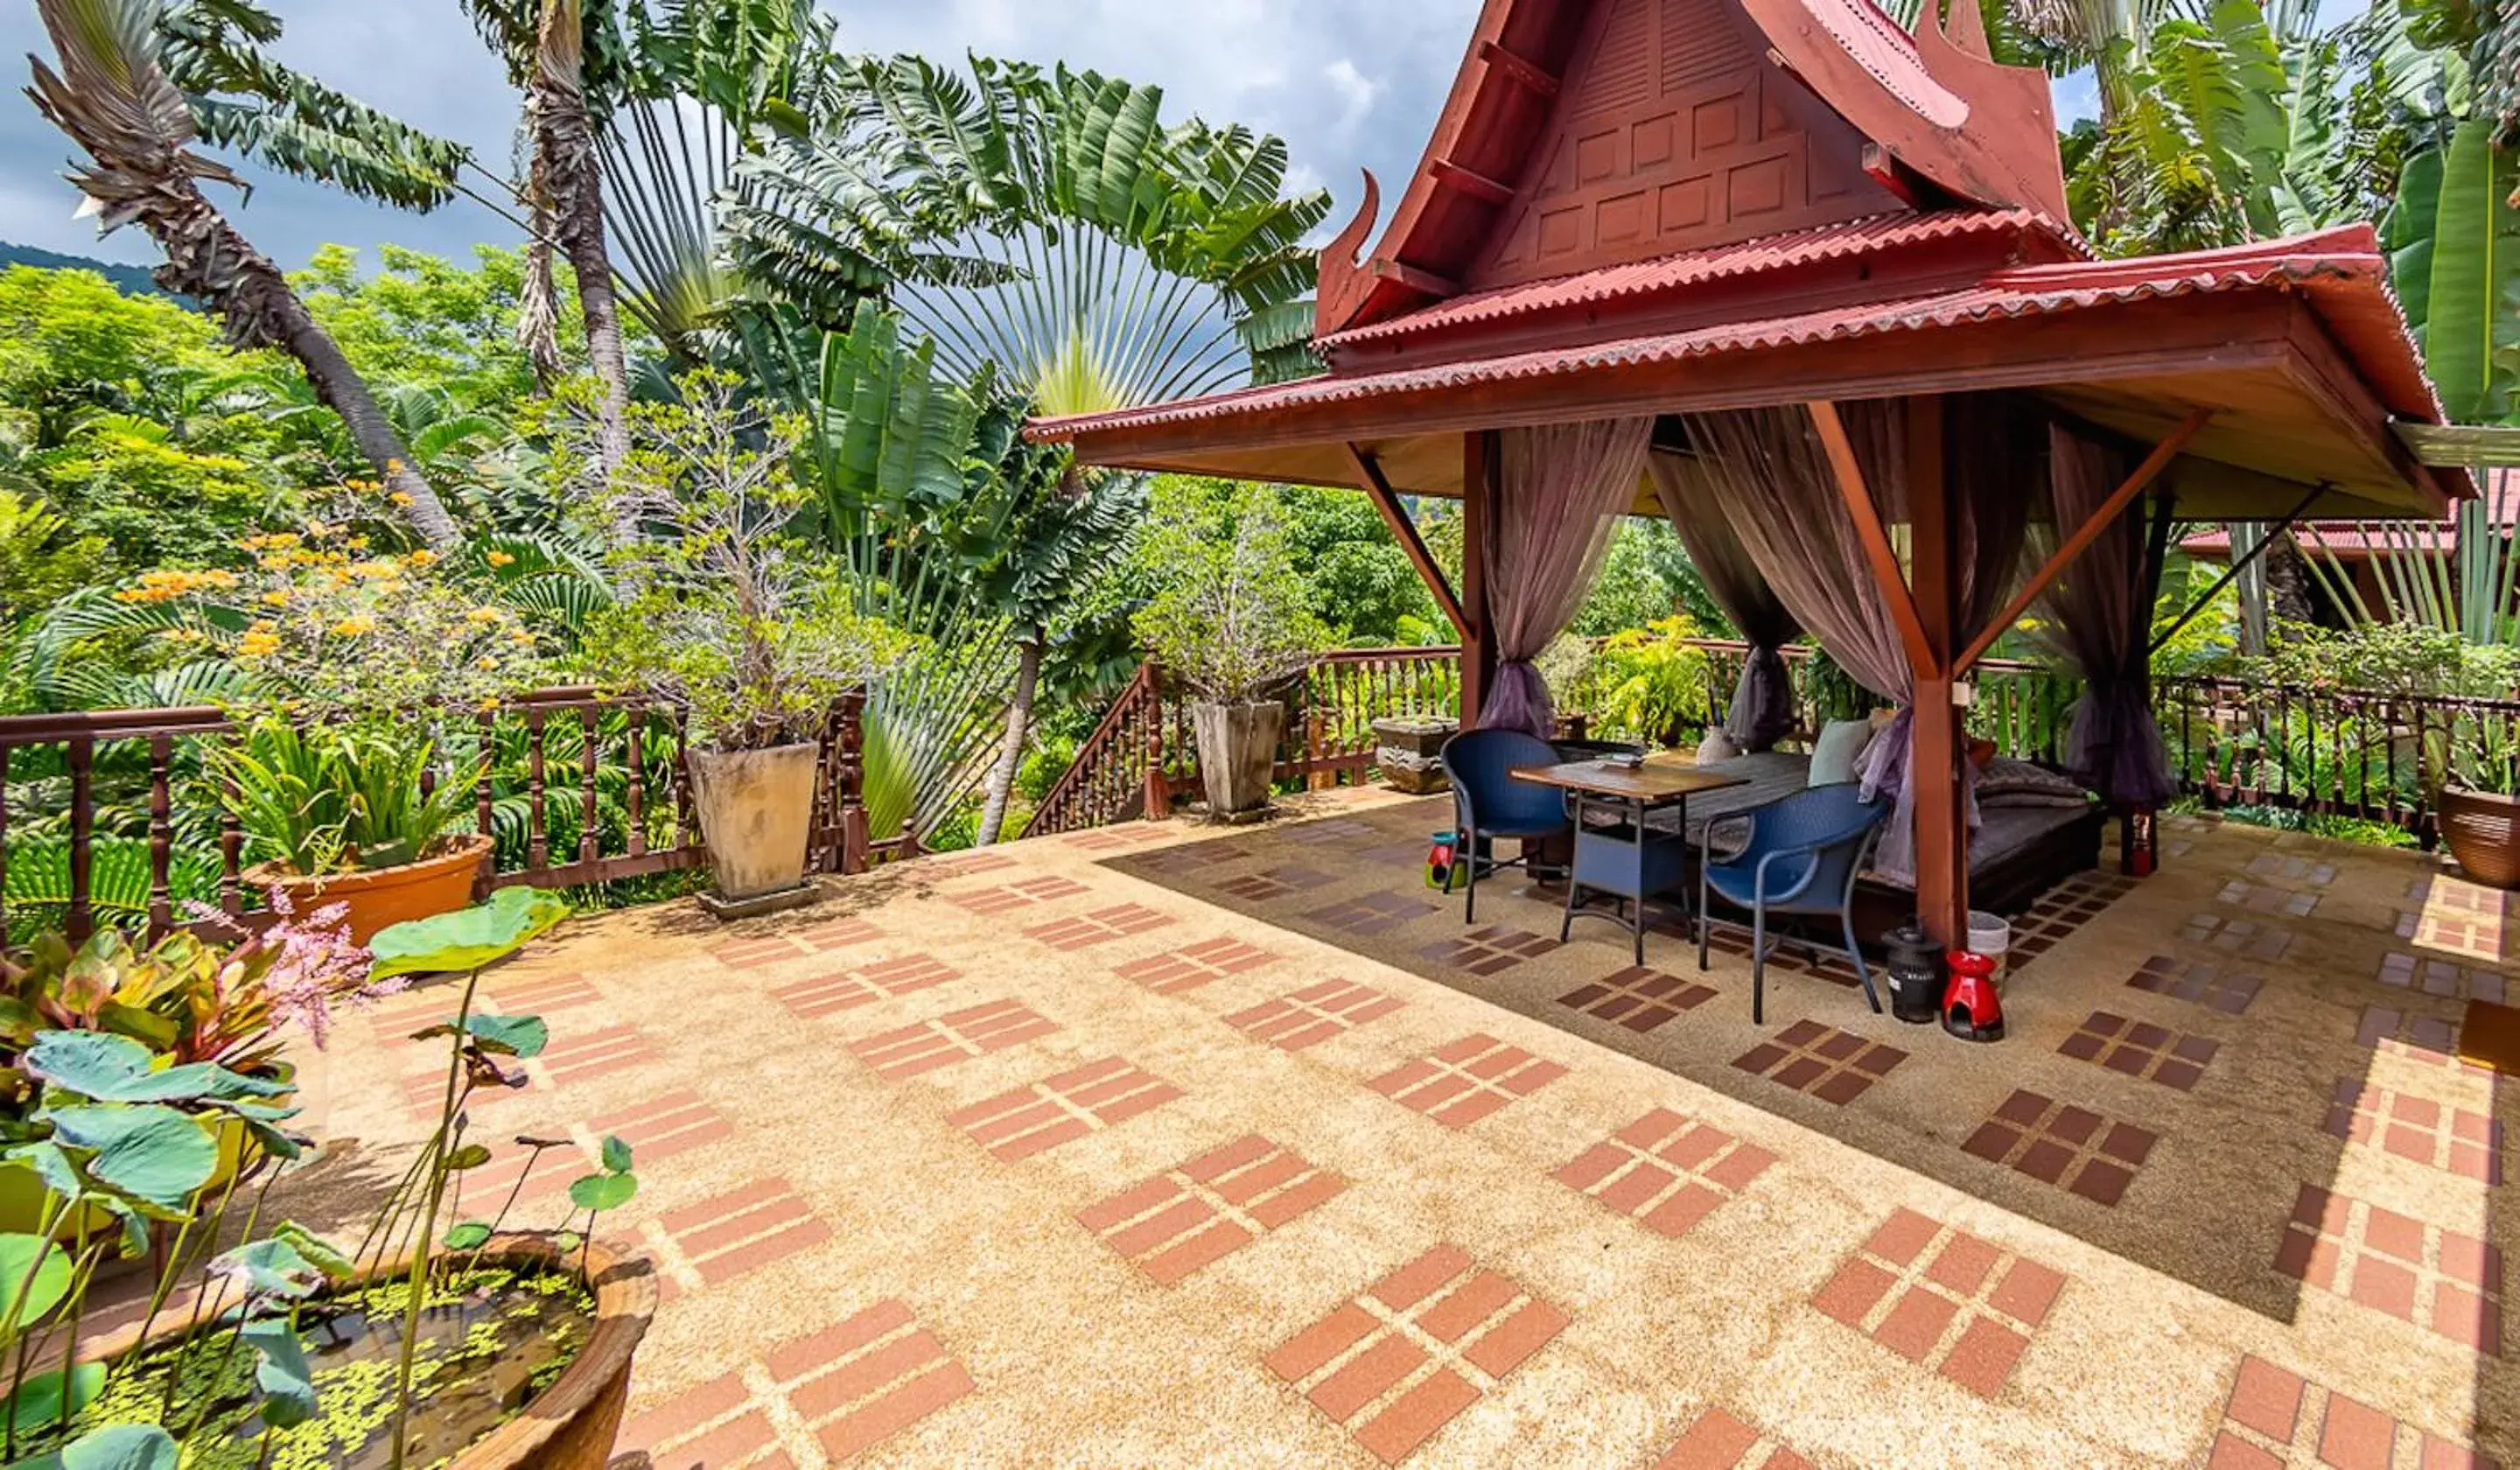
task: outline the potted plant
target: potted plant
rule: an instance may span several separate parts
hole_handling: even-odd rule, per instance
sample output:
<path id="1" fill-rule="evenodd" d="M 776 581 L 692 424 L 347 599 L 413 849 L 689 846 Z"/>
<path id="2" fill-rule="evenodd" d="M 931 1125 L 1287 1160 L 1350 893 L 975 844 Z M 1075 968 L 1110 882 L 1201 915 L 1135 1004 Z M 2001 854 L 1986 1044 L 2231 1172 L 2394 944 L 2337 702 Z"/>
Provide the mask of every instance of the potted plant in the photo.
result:
<path id="1" fill-rule="evenodd" d="M 100 1339 L 82 1335 L 88 1282 L 111 1238 L 65 1245 L 36 1234 L 0 1236 L 0 1349 L 9 1361 L 8 1410 L 0 1415 L 0 1459 L 67 1467 L 160 1470 L 229 1454 L 248 1464 L 450 1465 L 460 1470 L 596 1470 L 608 1461 L 626 1401 L 633 1356 L 656 1302 L 652 1274 L 643 1262 L 593 1242 L 589 1231 L 638 1191 L 628 1147 L 608 1137 L 592 1170 L 570 1185 L 571 1230 L 536 1235 L 507 1230 L 504 1220 L 448 1222 L 453 1177 L 489 1160 L 489 1148 L 468 1136 L 472 1094 L 516 1081 L 509 1063 L 537 1054 L 549 1038 L 538 1017 L 479 1014 L 472 1008 L 479 972 L 566 915 L 556 896 L 511 888 L 485 906 L 387 930 L 376 942 L 375 982 L 428 969 L 470 972 L 445 1020 L 417 1034 L 448 1047 L 435 1129 L 354 1247 L 337 1244 L 292 1222 L 260 1228 L 260 1203 L 222 1189 L 214 1212 L 181 1231 L 138 1323 Z M 302 1147 L 268 1086 L 211 1061 L 160 1069 L 137 1041 L 108 1032 L 47 1032 L 25 1056 L 43 1097 L 10 1153 L 57 1179 L 72 1209 L 95 1201 L 125 1222 L 161 1218 L 201 1192 L 214 1166 L 213 1125 L 237 1118 L 281 1159 Z M 535 1160 L 566 1140 L 522 1139 Z"/>
<path id="2" fill-rule="evenodd" d="M 1139 639 L 1167 673 L 1193 693 L 1192 715 L 1202 780 L 1212 817 L 1225 821 L 1251 820 L 1266 811 L 1272 790 L 1275 758 L 1285 732 L 1285 705 L 1273 694 L 1304 668 L 1328 642 L 1327 631 L 1310 609 L 1270 490 L 1252 484 L 1238 488 L 1225 506 L 1226 535 L 1214 537 L 1211 520 L 1177 503 L 1157 517 L 1146 544 L 1147 564 L 1155 570 L 1156 590 L 1132 622 Z"/>
<path id="3" fill-rule="evenodd" d="M 2520 733 L 2515 733 L 2511 717 L 2498 711 L 2461 710 L 2452 714 L 2448 728 L 2426 742 L 2438 752 L 2439 782 L 2435 798 L 2442 839 L 2459 865 L 2476 881 L 2504 891 L 2520 889 Z"/>
<path id="4" fill-rule="evenodd" d="M 23 1125 L 42 1100 L 42 1084 L 25 1059 L 40 1039 L 56 1033 L 103 1033 L 129 1039 L 147 1048 L 155 1070 L 214 1065 L 274 1089 L 269 1099 L 284 1103 L 293 1092 L 293 1068 L 280 1055 L 283 1039 L 294 1027 L 320 1048 L 328 1041 L 332 1008 L 361 1002 L 399 989 L 400 981 L 367 982 L 368 954 L 349 939 L 342 907 L 331 906 L 299 917 L 283 892 L 270 901 L 280 919 L 256 932 L 223 940 L 181 929 L 146 947 L 109 926 L 74 948 L 58 931 L 40 935 L 26 948 L 0 959 L 0 1129 Z M 73 1213 L 32 1169 L 0 1166 L 0 1232 L 33 1233 L 51 1217 L 50 1233 L 67 1238 L 105 1229 L 112 1218 L 98 1204 Z M 221 1190 L 262 1158 L 258 1143 L 237 1118 L 218 1124 L 218 1168 L 201 1193 Z M 202 926 L 214 931 L 224 916 L 203 914 Z"/>
<path id="5" fill-rule="evenodd" d="M 687 710 L 692 794 L 713 871 L 715 893 L 701 897 L 722 918 L 766 912 L 810 898 L 805 872 L 816 803 L 821 739 L 838 695 L 864 683 L 894 651 L 893 640 L 856 614 L 842 589 L 842 570 L 793 532 L 806 499 L 788 468 L 805 428 L 800 419 L 760 414 L 740 405 L 737 379 L 700 370 L 678 379 L 679 399 L 632 407 L 633 448 L 582 512 L 607 526 L 640 525 L 647 535 L 611 553 L 615 601 L 590 621 L 584 651 L 605 685 L 645 690 Z"/>
<path id="6" fill-rule="evenodd" d="M 352 942 L 362 943 L 389 924 L 456 910 L 468 902 L 492 849 L 491 834 L 471 830 L 471 807 L 486 752 L 454 753 L 458 742 L 481 743 L 466 727 L 507 693 L 532 687 L 542 669 L 539 638 L 522 620 L 452 575 L 428 550 L 385 551 L 371 540 L 390 517 L 377 486 L 351 482 L 326 501 L 327 512 L 293 530 L 255 535 L 238 543 L 239 567 L 147 572 L 114 595 L 173 657 L 221 666 L 225 705 L 239 733 L 204 761 L 244 830 L 252 885 L 284 891 L 299 909 L 344 904 Z"/>

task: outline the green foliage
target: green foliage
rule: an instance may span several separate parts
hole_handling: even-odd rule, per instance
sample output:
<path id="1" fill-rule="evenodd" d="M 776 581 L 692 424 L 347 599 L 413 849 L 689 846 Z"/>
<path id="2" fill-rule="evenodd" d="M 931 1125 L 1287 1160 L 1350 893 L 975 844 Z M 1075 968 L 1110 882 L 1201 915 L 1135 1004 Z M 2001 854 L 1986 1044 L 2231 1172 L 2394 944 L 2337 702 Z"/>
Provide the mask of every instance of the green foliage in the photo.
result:
<path id="1" fill-rule="evenodd" d="M 2511 153 L 2496 144 L 2492 124 L 2473 118 L 2456 126 L 2447 146 L 2408 159 L 2396 204 L 2384 222 L 2383 243 L 2391 261 L 2391 272 L 2452 423 L 2497 423 L 2513 415 L 2512 383 L 2520 353 L 2520 216 L 2509 200 L 2520 180 Z"/>
<path id="2" fill-rule="evenodd" d="M 302 877 L 395 867 L 421 860 L 469 818 L 476 775 L 459 772 L 424 793 L 424 778 L 437 768 L 435 745 L 407 725 L 382 719 L 354 725 L 301 724 L 268 716 L 251 723 L 236 739 L 214 746 L 211 766 L 233 793 L 235 813 L 246 836 L 248 856 Z"/>
<path id="3" fill-rule="evenodd" d="M 371 979 L 438 971 L 472 971 L 506 958 L 566 918 L 571 911 L 557 895 L 525 886 L 500 889 L 487 903 L 444 915 L 393 925 L 378 933 L 368 946 L 374 958 Z"/>
<path id="4" fill-rule="evenodd" d="M 1144 553 L 1159 576 L 1153 595 L 1133 620 L 1139 639 L 1165 670 L 1203 699 L 1224 703 L 1249 702 L 1273 691 L 1327 646 L 1328 631 L 1308 608 L 1303 581 L 1293 562 L 1274 497 L 1263 487 L 1243 486 L 1224 506 L 1229 527 L 1221 544 L 1190 507 L 1159 504 Z"/>
<path id="5" fill-rule="evenodd" d="M 1626 629 L 1607 638 L 1565 681 L 1560 709 L 1592 716 L 1595 735 L 1665 746 L 1688 744 L 1708 711 L 1708 656 L 1688 642 L 1701 635 L 1686 616 L 1656 618 L 1648 627 Z M 1561 687 L 1557 679 L 1551 680 L 1553 693 Z"/>
<path id="6" fill-rule="evenodd" d="M 2303 623 L 2277 622 L 2272 634 L 2268 655 L 2239 660 L 2240 677 L 2252 683 L 2319 690 L 2350 690 L 2402 698 L 2437 696 L 2504 698 L 2520 680 L 2520 648 L 2471 645 L 2451 630 L 2414 622 L 2370 620 L 2341 631 Z"/>

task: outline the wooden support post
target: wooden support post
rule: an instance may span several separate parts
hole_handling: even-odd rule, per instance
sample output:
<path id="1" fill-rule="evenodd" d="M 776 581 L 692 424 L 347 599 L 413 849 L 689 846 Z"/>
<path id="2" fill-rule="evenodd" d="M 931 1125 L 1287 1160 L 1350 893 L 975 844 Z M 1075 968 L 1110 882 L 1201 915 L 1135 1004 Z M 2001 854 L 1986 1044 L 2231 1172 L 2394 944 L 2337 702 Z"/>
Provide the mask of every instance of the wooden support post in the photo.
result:
<path id="1" fill-rule="evenodd" d="M 1142 709 L 1146 728 L 1146 766 L 1143 820 L 1154 822 L 1168 821 L 1173 813 L 1170 780 L 1166 767 L 1166 714 L 1161 667 L 1150 659 L 1141 666 L 1139 689 L 1125 698 L 1134 699 Z"/>
<path id="2" fill-rule="evenodd" d="M 1913 687 L 1913 759 L 1911 773 L 1919 919 L 1933 939 L 1951 949 L 1965 945 L 1968 905 L 1967 822 L 1961 776 L 1965 739 L 1953 673 L 1960 614 L 1960 546 L 1948 476 L 1946 401 L 1937 394 L 1907 399 L 1907 487 L 1911 512 L 1912 592 L 1931 665 L 1916 668 Z"/>
<path id="3" fill-rule="evenodd" d="M 1477 727 L 1486 694 L 1496 674 L 1497 661 L 1487 585 L 1486 564 L 1488 541 L 1497 496 L 1497 437 L 1493 431 L 1473 431 L 1464 435 L 1462 609 L 1466 623 L 1462 636 L 1460 723 L 1464 730 Z"/>
<path id="4" fill-rule="evenodd" d="M 1457 638 L 1467 640 L 1470 631 L 1462 601 L 1434 560 L 1417 527 L 1375 459 L 1352 443 L 1347 450 L 1358 469 L 1365 489 L 1439 608 L 1454 628 Z"/>

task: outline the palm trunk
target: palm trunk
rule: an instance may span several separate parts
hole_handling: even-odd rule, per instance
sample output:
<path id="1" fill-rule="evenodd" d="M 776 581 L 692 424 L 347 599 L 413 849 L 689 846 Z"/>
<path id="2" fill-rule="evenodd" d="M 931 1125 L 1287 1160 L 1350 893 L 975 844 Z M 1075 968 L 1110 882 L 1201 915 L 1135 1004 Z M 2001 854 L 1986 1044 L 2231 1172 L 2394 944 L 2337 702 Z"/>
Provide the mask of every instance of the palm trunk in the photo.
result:
<path id="1" fill-rule="evenodd" d="M 1037 628 L 1019 643 L 1019 657 L 1015 686 L 1007 716 L 1007 728 L 1003 749 L 988 779 L 977 840 L 979 846 L 994 845 L 1000 840 L 1014 780 L 1020 769 L 1025 752 L 1044 649 L 1044 632 Z"/>
<path id="2" fill-rule="evenodd" d="M 584 94 L 582 15 L 577 0 L 546 0 L 530 106 L 536 122 L 535 182 L 576 279 L 590 364 L 598 382 L 597 459 L 608 479 L 616 473 L 629 455 L 627 366 L 603 214 L 600 156 Z M 626 544 L 640 532 L 635 518 L 617 519 L 613 531 Z"/>

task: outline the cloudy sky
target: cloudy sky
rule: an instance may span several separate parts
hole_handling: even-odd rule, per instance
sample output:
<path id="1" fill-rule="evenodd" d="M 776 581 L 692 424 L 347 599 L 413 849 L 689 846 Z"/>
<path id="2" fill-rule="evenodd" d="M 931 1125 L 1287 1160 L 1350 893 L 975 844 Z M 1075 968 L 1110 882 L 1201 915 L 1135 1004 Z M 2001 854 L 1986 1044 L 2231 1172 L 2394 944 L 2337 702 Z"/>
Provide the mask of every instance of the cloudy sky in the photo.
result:
<path id="1" fill-rule="evenodd" d="M 1414 165 L 1466 40 L 1478 0 L 824 0 L 841 20 L 841 42 L 850 49 L 954 57 L 971 51 L 1091 67 L 1166 87 L 1168 116 L 1192 112 L 1279 133 L 1288 140 L 1300 184 L 1331 186 L 1342 217 L 1358 199 L 1358 168 L 1372 167 L 1394 188 Z M 513 149 L 518 103 L 453 0 L 271 0 L 288 26 L 280 57 L 411 122 L 470 144 L 493 170 L 505 173 Z M 442 253 L 464 253 L 474 242 L 514 243 L 515 231 L 480 207 L 462 201 L 425 219 L 381 210 L 312 185 L 262 179 L 236 217 L 252 241 L 290 268 L 326 241 L 367 246 L 388 240 Z M 99 241 L 90 222 L 71 217 L 77 198 L 60 178 L 69 148 L 14 87 L 0 102 L 0 240 L 126 261 L 154 263 L 148 241 L 132 232 Z M 47 50 L 30 0 L 0 0 L 0 56 Z"/>

